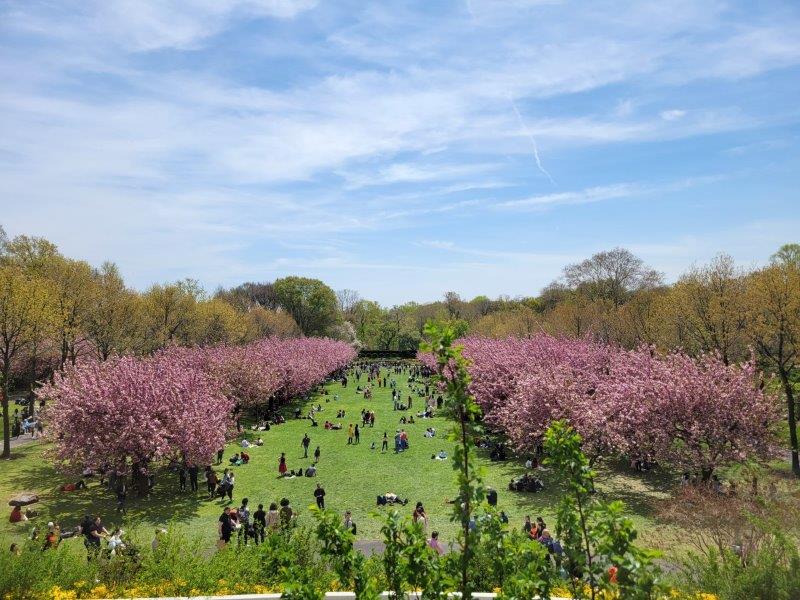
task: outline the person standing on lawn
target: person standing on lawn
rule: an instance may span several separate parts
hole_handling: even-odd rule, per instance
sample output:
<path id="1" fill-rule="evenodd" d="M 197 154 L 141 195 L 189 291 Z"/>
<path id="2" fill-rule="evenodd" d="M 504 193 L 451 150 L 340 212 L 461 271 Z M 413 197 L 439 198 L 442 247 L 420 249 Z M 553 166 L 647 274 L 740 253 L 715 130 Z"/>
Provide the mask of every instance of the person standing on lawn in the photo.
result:
<path id="1" fill-rule="evenodd" d="M 254 540 L 256 544 L 264 542 L 265 538 L 265 533 L 267 525 L 266 520 L 267 513 L 264 510 L 263 504 L 258 504 L 258 510 L 253 515 L 253 528 Z"/>
<path id="2" fill-rule="evenodd" d="M 325 507 L 324 496 L 325 498 L 326 493 L 324 489 L 320 483 L 317 483 L 316 489 L 314 491 L 314 496 L 316 500 L 317 507 L 322 511 Z"/>
<path id="3" fill-rule="evenodd" d="M 197 465 L 193 464 L 188 469 L 190 485 L 191 492 L 198 492 L 198 475 L 199 469 Z"/>
<path id="4" fill-rule="evenodd" d="M 281 453 L 281 455 L 279 461 L 279 476 L 284 476 L 287 470 L 286 460 L 285 453 Z"/>
<path id="5" fill-rule="evenodd" d="M 314 452 L 314 462 L 315 464 L 319 462 L 320 456 L 321 455 L 320 446 L 317 446 Z"/>
<path id="6" fill-rule="evenodd" d="M 302 440 L 301 444 L 303 448 L 304 454 L 303 458 L 307 458 L 308 456 L 308 449 L 310 445 L 311 440 L 307 433 L 305 434 Z"/>

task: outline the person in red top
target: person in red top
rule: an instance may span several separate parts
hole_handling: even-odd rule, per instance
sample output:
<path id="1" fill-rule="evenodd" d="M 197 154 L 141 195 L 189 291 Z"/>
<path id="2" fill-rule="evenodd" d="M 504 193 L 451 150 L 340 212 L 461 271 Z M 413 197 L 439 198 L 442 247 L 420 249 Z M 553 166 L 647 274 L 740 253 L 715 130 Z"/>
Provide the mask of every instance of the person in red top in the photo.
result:
<path id="1" fill-rule="evenodd" d="M 11 512 L 9 519 L 10 523 L 17 523 L 23 521 L 27 521 L 28 519 L 26 515 L 21 511 L 21 506 L 14 506 Z"/>
<path id="2" fill-rule="evenodd" d="M 612 565 L 608 570 L 609 579 L 610 583 L 614 584 L 618 583 L 617 579 L 617 575 L 618 569 L 616 566 Z"/>
<path id="3" fill-rule="evenodd" d="M 279 461 L 279 472 L 280 476 L 284 476 L 287 470 L 286 460 L 285 453 L 281 453 L 281 455 Z"/>

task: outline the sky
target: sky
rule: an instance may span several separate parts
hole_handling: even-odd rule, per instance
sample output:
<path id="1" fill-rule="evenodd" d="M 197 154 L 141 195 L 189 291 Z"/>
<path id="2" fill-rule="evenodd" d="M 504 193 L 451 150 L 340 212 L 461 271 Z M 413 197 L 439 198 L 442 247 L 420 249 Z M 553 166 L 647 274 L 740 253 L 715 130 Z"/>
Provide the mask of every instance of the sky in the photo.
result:
<path id="1" fill-rule="evenodd" d="M 745 268 L 763 264 L 781 243 L 800 242 L 800 7 L 796 1 L 638 0 L 628 1 L 480 0 L 402 2 L 350 0 L 83 0 L 6 0 L 0 5 L 0 223 L 8 234 L 44 235 L 65 254 L 97 265 L 111 259 L 136 289 L 192 276 L 209 290 L 293 274 L 321 278 L 335 289 L 349 288 L 385 304 L 435 300 L 451 289 L 464 296 L 535 295 L 568 264 L 621 245 L 664 273 L 667 281 L 725 251 Z"/>

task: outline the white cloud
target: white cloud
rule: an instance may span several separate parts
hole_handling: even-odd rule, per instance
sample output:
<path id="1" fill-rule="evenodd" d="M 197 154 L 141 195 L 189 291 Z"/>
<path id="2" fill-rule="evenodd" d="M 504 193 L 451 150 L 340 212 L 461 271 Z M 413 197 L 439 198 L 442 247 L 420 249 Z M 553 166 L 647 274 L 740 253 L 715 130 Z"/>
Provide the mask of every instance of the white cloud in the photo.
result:
<path id="1" fill-rule="evenodd" d="M 679 109 L 671 109 L 660 112 L 660 117 L 666 121 L 674 121 L 678 120 L 682 118 L 687 114 L 685 110 Z"/>
<path id="2" fill-rule="evenodd" d="M 522 199 L 499 202 L 493 205 L 496 209 L 505 210 L 542 210 L 561 205 L 569 205 L 593 203 L 609 200 L 671 193 L 702 185 L 713 183 L 719 181 L 725 177 L 718 175 L 700 176 L 661 183 L 654 183 L 628 182 L 592 187 L 581 190 L 546 194 Z"/>
<path id="3" fill-rule="evenodd" d="M 601 180 L 621 182 L 553 193 L 526 159 L 533 148 L 507 100 L 512 96 L 542 152 L 543 165 L 565 187 L 585 156 L 600 148 L 613 160 L 616 147 L 760 128 L 795 121 L 797 116 L 725 94 L 729 82 L 800 64 L 798 17 L 792 11 L 760 6 L 745 18 L 722 1 L 676 0 L 591 3 L 580 11 L 551 2 L 470 0 L 474 19 L 464 9 L 430 13 L 394 3 L 348 4 L 279 0 L 96 1 L 79 4 L 12 2 L 0 9 L 0 77 L 14 84 L 0 91 L 3 134 L 0 144 L 0 174 L 4 187 L 2 218 L 15 231 L 48 234 L 81 257 L 120 259 L 141 278 L 200 273 L 223 280 L 248 273 L 248 267 L 370 265 L 354 247 L 343 250 L 335 244 L 375 232 L 417 227 L 481 215 L 496 219 L 507 213 L 665 193 L 698 183 L 658 182 L 664 175 L 656 163 L 634 183 L 616 164 Z M 315 258 L 283 243 L 303 238 L 326 239 Z M 514 187 L 515 201 L 506 189 L 483 198 L 480 191 Z M 692 94 L 691 85 L 702 79 L 704 94 Z M 248 256 L 261 243 L 265 256 Z"/>

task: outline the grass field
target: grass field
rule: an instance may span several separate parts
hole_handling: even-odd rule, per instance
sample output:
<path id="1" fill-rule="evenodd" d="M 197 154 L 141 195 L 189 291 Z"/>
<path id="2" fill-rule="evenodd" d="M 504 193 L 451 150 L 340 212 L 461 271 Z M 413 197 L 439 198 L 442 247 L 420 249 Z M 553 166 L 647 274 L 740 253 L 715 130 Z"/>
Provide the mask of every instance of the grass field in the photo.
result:
<path id="1" fill-rule="evenodd" d="M 439 530 L 445 543 L 455 537 L 455 527 L 449 520 L 450 508 L 444 501 L 456 495 L 451 461 L 431 460 L 431 455 L 444 448 L 452 457 L 451 444 L 443 438 L 451 424 L 444 418 L 418 419 L 416 424 L 399 425 L 399 417 L 422 410 L 425 400 L 414 395 L 413 411 L 393 412 L 390 389 L 375 387 L 372 400 L 364 400 L 351 376 L 349 387 L 343 389 L 339 383 L 328 384 L 329 396 L 317 395 L 306 404 L 322 404 L 324 410 L 319 416 L 320 427 L 311 427 L 309 420 L 292 418 L 294 406 L 285 407 L 286 423 L 261 434 L 266 445 L 250 449 L 251 463 L 235 468 L 234 505 L 247 496 L 253 508 L 259 503 L 269 504 L 287 496 L 300 514 L 300 523 L 312 523 L 307 507 L 313 503 L 312 491 L 318 481 L 327 489 L 326 506 L 340 512 L 352 509 L 358 528 L 358 537 L 363 540 L 379 539 L 380 518 L 376 515 L 376 496 L 390 490 L 411 501 L 403 510 L 410 516 L 415 501 L 423 501 L 430 518 L 430 529 Z M 95 482 L 85 490 L 69 493 L 57 491 L 65 481 L 41 455 L 46 448 L 39 443 L 15 449 L 13 460 L 0 463 L 0 501 L 5 507 L 8 498 L 21 491 L 38 492 L 43 500 L 36 506 L 43 513 L 36 521 L 43 524 L 52 519 L 66 526 L 76 525 L 84 513 L 98 513 L 109 528 L 123 521 L 115 510 L 115 497 Z M 129 494 L 127 520 L 156 527 L 176 521 L 208 539 L 209 546 L 213 545 L 218 517 L 225 503 L 219 500 L 207 501 L 202 478 L 198 495 L 178 492 L 177 474 L 166 472 L 159 474 L 153 495 L 143 500 Z M 659 545 L 668 528 L 654 522 L 653 501 L 665 497 L 675 483 L 673 476 L 664 474 L 634 474 L 622 465 L 600 465 L 597 487 L 601 497 L 624 500 L 646 543 Z M 524 515 L 541 516 L 552 523 L 559 493 L 546 471 L 539 473 L 547 489 L 535 495 L 507 491 L 508 480 L 524 471 L 523 460 L 492 462 L 484 455 L 479 459 L 485 470 L 485 482 L 499 491 L 499 507 L 509 515 L 512 525 L 521 526 Z M 278 479 L 278 458 L 285 451 L 289 469 L 306 468 L 312 460 L 302 458 L 301 440 L 305 432 L 312 436 L 310 455 L 318 444 L 322 448 L 317 478 Z M 347 424 L 359 422 L 362 407 L 376 411 L 376 427 L 362 430 L 360 445 L 347 445 Z M 410 450 L 396 455 L 392 451 L 394 431 L 403 426 L 409 434 Z M 0 536 L 17 538 L 26 534 L 31 524 L 11 525 L 5 517 L 0 525 Z M 325 431 L 321 425 L 327 419 L 334 420 L 338 409 L 346 410 L 342 431 Z M 390 434 L 390 452 L 379 453 L 384 430 Z M 406 375 L 396 377 L 404 398 L 410 393 Z M 223 466 L 228 465 L 228 457 L 241 448 L 234 442 L 227 446 Z M 422 434 L 429 425 L 437 429 L 437 438 L 429 439 Z M 373 440 L 378 450 L 369 450 Z"/>

